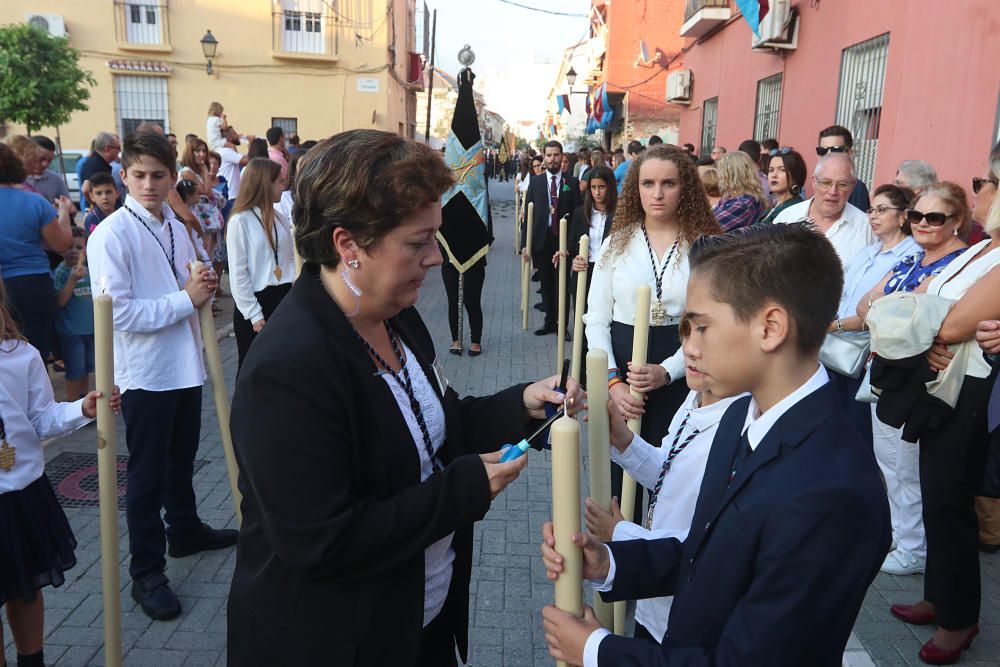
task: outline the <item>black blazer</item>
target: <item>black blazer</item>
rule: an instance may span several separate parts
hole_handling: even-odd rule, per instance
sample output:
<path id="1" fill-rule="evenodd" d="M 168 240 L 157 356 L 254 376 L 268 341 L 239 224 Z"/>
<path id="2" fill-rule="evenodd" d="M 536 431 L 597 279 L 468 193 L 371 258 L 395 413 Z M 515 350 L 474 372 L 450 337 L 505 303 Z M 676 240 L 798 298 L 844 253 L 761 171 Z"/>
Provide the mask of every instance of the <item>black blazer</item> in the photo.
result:
<path id="1" fill-rule="evenodd" d="M 568 230 L 568 246 L 571 257 L 576 255 L 579 249 L 579 241 L 582 236 L 589 233 L 590 227 L 584 216 L 583 209 L 583 204 L 574 211 Z M 613 221 L 613 211 L 606 219 L 601 239 L 603 241 L 609 236 Z M 588 258 L 589 263 L 594 263 L 596 258 L 593 255 Z"/>
<path id="2" fill-rule="evenodd" d="M 452 388 L 441 394 L 448 434 L 439 455 L 446 468 L 421 484 L 417 447 L 387 383 L 378 376 L 352 326 L 321 285 L 316 265 L 308 265 L 252 346 L 239 375 L 232 406 L 231 426 L 238 465 L 243 517 L 228 608 L 228 663 L 233 666 L 333 664 L 347 666 L 415 665 L 423 629 L 424 548 L 452 532 L 455 555 L 452 584 L 442 614 L 453 632 L 462 656 L 466 657 L 473 526 L 490 508 L 489 481 L 477 452 L 497 451 L 505 442 L 517 442 L 535 422 L 525 416 L 522 384 L 488 397 L 459 399 Z M 436 389 L 433 342 L 417 311 L 410 307 L 391 320 L 394 328 L 408 345 Z"/>
<path id="3" fill-rule="evenodd" d="M 867 589 L 876 576 L 890 545 L 889 508 L 874 456 L 839 407 L 836 391 L 829 384 L 802 399 L 780 418 L 740 469 L 731 486 L 728 482 L 750 399 L 739 400 L 728 409 L 715 436 L 689 535 L 683 543 L 675 539 L 610 543 L 616 563 L 616 578 L 608 600 L 675 595 L 663 646 L 611 636 L 600 642 L 600 666 L 639 665 L 759 667 L 777 665 L 838 666 Z"/>
<path id="4" fill-rule="evenodd" d="M 527 203 L 534 202 L 534 218 L 531 222 L 532 226 L 532 253 L 539 253 L 543 251 L 550 221 L 549 178 L 549 171 L 531 177 L 526 194 L 524 207 L 527 212 Z M 582 203 L 582 194 L 579 188 L 579 180 L 563 172 L 556 213 L 557 221 L 566 216 L 571 218 L 573 213 Z M 526 226 L 522 231 L 521 245 L 526 244 Z"/>

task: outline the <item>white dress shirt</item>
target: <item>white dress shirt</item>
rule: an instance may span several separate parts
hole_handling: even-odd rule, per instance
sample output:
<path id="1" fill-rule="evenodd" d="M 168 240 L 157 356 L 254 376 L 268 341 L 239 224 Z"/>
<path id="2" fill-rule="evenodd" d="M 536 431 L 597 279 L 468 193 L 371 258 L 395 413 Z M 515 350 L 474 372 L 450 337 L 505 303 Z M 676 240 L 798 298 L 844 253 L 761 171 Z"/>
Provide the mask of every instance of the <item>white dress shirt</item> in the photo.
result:
<path id="1" fill-rule="evenodd" d="M 847 203 L 841 216 L 826 232 L 826 236 L 833 246 L 841 260 L 842 265 L 846 265 L 860 252 L 875 241 L 867 215 L 851 204 Z M 812 198 L 784 209 L 775 219 L 774 223 L 788 223 L 797 222 L 809 217 L 809 209 L 814 199 Z"/>
<path id="2" fill-rule="evenodd" d="M 654 271 L 648 247 L 641 229 L 636 228 L 626 248 L 620 255 L 605 261 L 613 236 L 609 236 L 602 244 L 596 261 L 584 319 L 588 349 L 602 349 L 608 354 L 609 369 L 614 368 L 624 369 L 629 360 L 616 360 L 612 351 L 611 330 L 612 320 L 632 326 L 635 320 L 635 302 L 636 288 L 642 284 L 651 286 L 651 305 L 656 299 Z M 662 287 L 662 299 L 668 316 L 678 317 L 683 314 L 686 303 L 686 291 L 690 273 L 687 247 L 681 242 L 674 254 L 670 265 L 663 274 Z M 672 383 L 685 376 L 683 352 L 680 347 L 671 357 L 661 360 L 650 359 L 649 363 L 659 363 L 666 369 Z M 657 272 L 661 269 L 669 253 L 669 249 L 657 261 Z"/>
<path id="3" fill-rule="evenodd" d="M 672 419 L 668 433 L 663 439 L 661 447 L 654 447 L 637 435 L 622 454 L 612 446 L 611 459 L 625 469 L 639 484 L 652 491 L 673 444 L 679 445 L 697 432 L 685 448 L 677 454 L 664 478 L 653 513 L 651 529 L 645 529 L 645 517 L 640 518 L 640 523 L 620 521 L 616 526 L 612 537 L 614 541 L 637 539 L 654 539 L 674 537 L 682 541 L 686 539 L 693 517 L 711 447 L 720 421 L 731 404 L 746 394 L 723 399 L 704 407 L 700 407 L 698 391 L 690 391 L 685 401 Z M 637 600 L 635 618 L 656 638 L 661 639 L 666 633 L 673 596 Z"/>
<path id="4" fill-rule="evenodd" d="M 22 490 L 41 477 L 44 471 L 44 458 L 41 440 L 66 434 L 83 426 L 92 421 L 82 414 L 83 399 L 64 403 L 55 402 L 51 383 L 44 364 L 38 351 L 25 341 L 5 340 L 0 343 L 0 415 L 4 423 L 7 443 L 14 449 L 15 463 L 9 472 L 0 471 L 0 494 Z"/>
<path id="5" fill-rule="evenodd" d="M 235 149 L 224 146 L 216 151 L 221 159 L 221 164 L 217 173 L 225 178 L 228 184 L 228 195 L 230 200 L 236 200 L 240 187 L 240 180 L 241 174 L 240 163 L 243 156 Z"/>
<path id="6" fill-rule="evenodd" d="M 291 190 L 284 190 L 282 194 L 280 201 L 274 205 L 275 209 L 281 212 L 285 219 L 291 226 L 294 230 L 294 222 L 292 213 L 294 202 Z"/>
<path id="7" fill-rule="evenodd" d="M 270 243 L 266 237 L 260 210 L 256 208 L 232 214 L 227 225 L 226 238 L 231 290 L 236 306 L 245 319 L 252 323 L 263 319 L 263 311 L 255 295 L 267 287 L 291 283 L 296 275 L 291 231 L 288 222 L 278 210 L 274 209 L 272 238 Z M 281 269 L 281 278 L 275 277 L 275 253 L 270 244 L 277 240 L 278 265 Z"/>
<path id="8" fill-rule="evenodd" d="M 877 241 L 863 250 L 844 266 L 844 288 L 838 309 L 837 317 L 843 319 L 857 315 L 857 307 L 862 298 L 872 289 L 903 259 L 920 251 L 920 246 L 908 235 L 888 251 L 883 249 L 881 241 Z"/>
<path id="9" fill-rule="evenodd" d="M 593 263 L 599 254 L 603 239 L 604 230 L 607 219 L 607 213 L 593 208 L 591 215 L 590 226 L 588 231 L 589 243 L 589 249 L 588 262 Z"/>
<path id="10" fill-rule="evenodd" d="M 747 435 L 751 449 L 755 450 L 773 426 L 786 412 L 803 399 L 828 383 L 829 377 L 823 365 L 818 365 L 817 370 L 805 383 L 765 412 L 761 413 L 755 400 L 751 399 L 743 429 Z M 583 667 L 598 667 L 599 645 L 603 638 L 611 633 L 605 628 L 599 628 L 591 633 L 585 644 Z M 607 548 L 610 561 L 608 577 L 594 588 L 599 591 L 610 591 L 613 587 L 616 566 L 612 552 Z M 681 459 L 682 455 L 674 461 Z"/>
<path id="11" fill-rule="evenodd" d="M 87 252 L 94 297 L 104 293 L 110 294 L 113 301 L 115 380 L 123 393 L 131 389 L 165 391 L 202 386 L 205 378 L 200 327 L 197 312 L 187 292 L 182 289 L 190 274 L 189 265 L 195 258 L 194 249 L 183 225 L 170 214 L 168 206 L 163 208 L 164 221 L 160 222 L 131 197 L 127 196 L 123 207 L 108 216 L 88 238 Z M 174 248 L 174 265 L 170 267 L 171 234 Z"/>

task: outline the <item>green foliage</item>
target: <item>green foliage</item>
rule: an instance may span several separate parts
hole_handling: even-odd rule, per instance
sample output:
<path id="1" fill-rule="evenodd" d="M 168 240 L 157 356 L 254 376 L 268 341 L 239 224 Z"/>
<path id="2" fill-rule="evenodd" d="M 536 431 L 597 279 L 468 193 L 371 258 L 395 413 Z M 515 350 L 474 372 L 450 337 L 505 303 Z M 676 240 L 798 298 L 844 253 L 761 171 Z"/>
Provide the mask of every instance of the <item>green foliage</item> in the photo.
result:
<path id="1" fill-rule="evenodd" d="M 85 102 L 90 96 L 89 86 L 97 84 L 90 72 L 78 67 L 80 52 L 69 46 L 67 38 L 54 38 L 42 30 L 26 24 L 11 24 L 0 27 L 0 119 L 9 120 L 26 125 L 30 134 L 43 127 L 54 127 L 67 123 L 73 112 L 87 109 Z"/>

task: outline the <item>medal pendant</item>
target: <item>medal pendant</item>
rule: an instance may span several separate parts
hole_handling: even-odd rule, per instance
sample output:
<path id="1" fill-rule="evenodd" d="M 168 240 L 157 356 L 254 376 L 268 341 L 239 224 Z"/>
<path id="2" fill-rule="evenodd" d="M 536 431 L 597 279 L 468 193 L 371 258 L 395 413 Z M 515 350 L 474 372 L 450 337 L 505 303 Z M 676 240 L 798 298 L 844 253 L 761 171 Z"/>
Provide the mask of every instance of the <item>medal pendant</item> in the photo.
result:
<path id="1" fill-rule="evenodd" d="M 282 277 L 282 271 L 280 266 L 276 266 L 274 272 L 276 279 L 280 280 Z"/>
<path id="2" fill-rule="evenodd" d="M 665 308 L 662 301 L 658 301 L 651 307 L 650 318 L 651 324 L 658 326 L 663 325 L 666 321 L 667 316 Z"/>
<path id="3" fill-rule="evenodd" d="M 0 470 L 7 472 L 11 471 L 15 463 L 15 456 L 16 448 L 9 446 L 9 445 L 5 438 L 4 440 L 0 441 Z"/>

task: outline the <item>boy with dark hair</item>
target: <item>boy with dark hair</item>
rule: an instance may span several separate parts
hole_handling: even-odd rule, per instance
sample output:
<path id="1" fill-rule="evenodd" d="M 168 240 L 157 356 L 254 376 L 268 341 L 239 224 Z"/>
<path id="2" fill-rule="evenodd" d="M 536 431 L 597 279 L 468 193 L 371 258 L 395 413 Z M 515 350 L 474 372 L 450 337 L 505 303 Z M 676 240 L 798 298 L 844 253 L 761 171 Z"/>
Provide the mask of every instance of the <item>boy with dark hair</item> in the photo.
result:
<path id="1" fill-rule="evenodd" d="M 131 556 L 132 595 L 149 617 L 165 621 L 180 615 L 181 605 L 167 583 L 164 552 L 177 557 L 236 544 L 236 530 L 215 530 L 202 523 L 197 513 L 192 479 L 194 458 L 199 445 L 204 369 L 197 309 L 211 299 L 218 282 L 208 268 L 193 274 L 188 267 L 197 258 L 184 226 L 164 203 L 176 179 L 173 148 L 163 135 L 137 134 L 124 142 L 121 173 L 129 192 L 122 207 L 100 223 L 87 244 L 95 291 L 111 294 L 114 306 L 115 377 L 123 392 L 122 405 L 129 456 L 127 475 L 126 510 Z M 159 513 L 165 508 L 166 529 Z"/>
<path id="2" fill-rule="evenodd" d="M 112 175 L 102 172 L 93 175 L 90 180 L 91 186 L 91 193 L 90 197 L 93 205 L 86 215 L 84 221 L 84 227 L 88 233 L 92 232 L 103 220 L 122 205 L 118 195 L 118 189 Z"/>
<path id="3" fill-rule="evenodd" d="M 831 152 L 843 152 L 848 154 L 852 160 L 856 160 L 853 144 L 853 137 L 851 131 L 845 127 L 838 125 L 833 125 L 823 129 L 819 132 L 816 153 L 820 158 Z M 870 206 L 870 197 L 868 188 L 859 176 L 849 198 L 848 202 L 862 211 L 867 211 Z"/>
<path id="4" fill-rule="evenodd" d="M 830 318 L 836 311 L 842 282 L 839 259 L 829 241 L 805 224 L 755 226 L 698 240 L 690 252 L 691 273 L 684 320 L 692 327 L 683 348 L 687 359 L 715 396 L 733 396 L 746 390 L 752 397 L 739 399 L 725 412 L 713 443 L 687 539 L 635 540 L 604 544 L 581 532 L 572 539 L 583 551 L 583 577 L 598 581 L 607 601 L 674 595 L 667 632 L 657 643 L 608 635 L 587 607 L 583 620 L 549 605 L 542 610 L 550 653 L 557 659 L 584 666 L 659 665 L 762 667 L 766 665 L 838 666 L 864 597 L 890 546 L 888 504 L 873 454 L 842 411 L 817 356 Z M 564 563 L 554 548 L 551 524 L 545 524 L 542 551 L 549 578 L 558 578 Z M 819 284 L 814 275 L 834 276 Z"/>

